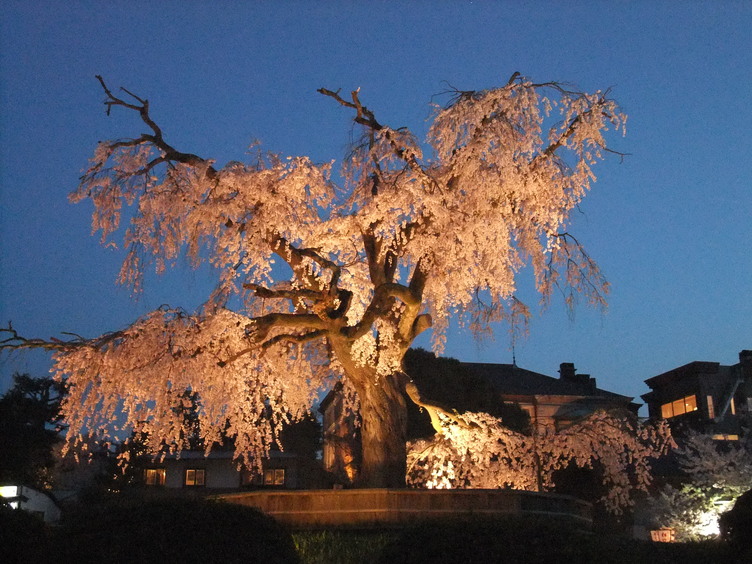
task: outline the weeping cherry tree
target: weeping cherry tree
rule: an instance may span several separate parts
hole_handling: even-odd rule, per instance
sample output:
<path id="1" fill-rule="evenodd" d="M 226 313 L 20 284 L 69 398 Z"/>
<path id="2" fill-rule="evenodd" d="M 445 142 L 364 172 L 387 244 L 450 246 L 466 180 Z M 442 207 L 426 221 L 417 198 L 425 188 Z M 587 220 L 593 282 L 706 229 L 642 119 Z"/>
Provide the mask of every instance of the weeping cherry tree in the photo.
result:
<path id="1" fill-rule="evenodd" d="M 359 484 L 372 487 L 404 487 L 406 471 L 406 401 L 413 401 L 435 411 L 402 371 L 402 357 L 418 335 L 431 327 L 434 349 L 440 352 L 450 319 L 455 318 L 467 329 L 480 334 L 501 320 L 518 326 L 530 313 L 516 297 L 516 275 L 528 265 L 544 302 L 559 289 L 570 306 L 581 296 L 596 307 L 604 305 L 607 285 L 597 266 L 567 229 L 570 216 L 595 180 L 593 168 L 609 151 L 603 135 L 609 130 L 624 130 L 625 116 L 606 92 L 584 93 L 557 82 L 535 83 L 515 73 L 504 86 L 484 91 L 451 91 L 447 105 L 435 108 L 426 141 L 420 142 L 408 129 L 387 127 L 361 100 L 360 92 L 318 91 L 352 115 L 359 137 L 339 168 L 302 157 L 263 155 L 251 163 L 232 162 L 217 168 L 213 160 L 173 148 L 152 115 L 149 101 L 125 89 L 113 92 L 99 76 L 107 110 L 134 112 L 149 132 L 99 144 L 72 201 L 90 200 L 94 207 L 92 225 L 106 243 L 122 238 L 127 251 L 118 281 L 139 290 L 146 269 L 162 272 L 186 256 L 193 264 L 209 263 L 218 273 L 217 287 L 197 312 L 161 307 L 123 329 L 94 338 L 46 341 L 21 337 L 9 324 L 1 344 L 5 348 L 45 347 L 54 349 L 54 371 L 70 389 L 63 408 L 71 441 L 84 430 L 105 429 L 124 417 L 128 426 L 139 424 L 155 440 L 181 449 L 186 435 L 174 413 L 183 391 L 190 389 L 201 397 L 200 428 L 207 448 L 224 433 L 233 437 L 237 456 L 256 466 L 274 442 L 281 423 L 303 416 L 321 391 L 338 379 L 354 392 L 360 412 L 363 456 Z"/>

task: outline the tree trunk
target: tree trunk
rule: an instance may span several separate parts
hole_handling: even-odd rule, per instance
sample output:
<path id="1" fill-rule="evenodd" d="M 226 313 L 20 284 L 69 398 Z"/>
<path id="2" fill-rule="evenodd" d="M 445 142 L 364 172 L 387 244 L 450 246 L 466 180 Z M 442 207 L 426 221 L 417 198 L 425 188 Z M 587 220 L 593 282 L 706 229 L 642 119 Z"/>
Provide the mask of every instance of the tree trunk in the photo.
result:
<path id="1" fill-rule="evenodd" d="M 360 473 L 356 483 L 359 487 L 378 488 L 405 488 L 406 458 L 407 419 L 406 403 L 400 375 L 391 375 L 387 377 L 380 377 L 376 383 L 372 383 L 363 390 L 359 390 L 360 402 L 362 449 L 362 463 Z"/>

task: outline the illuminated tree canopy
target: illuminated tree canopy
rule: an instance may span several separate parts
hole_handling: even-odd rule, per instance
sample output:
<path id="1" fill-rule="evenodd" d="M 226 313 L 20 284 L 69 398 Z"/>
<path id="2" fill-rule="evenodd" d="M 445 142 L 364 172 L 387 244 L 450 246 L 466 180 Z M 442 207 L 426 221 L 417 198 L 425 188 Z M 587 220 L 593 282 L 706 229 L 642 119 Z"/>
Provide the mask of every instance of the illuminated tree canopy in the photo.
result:
<path id="1" fill-rule="evenodd" d="M 609 512 L 619 514 L 634 504 L 634 494 L 639 491 L 646 492 L 652 480 L 651 460 L 666 454 L 673 444 L 668 426 L 664 420 L 651 424 L 640 424 L 633 414 L 598 411 L 559 432 L 547 427 L 528 435 L 511 430 L 500 420 L 483 413 L 469 413 L 451 416 L 439 412 L 440 430 L 433 439 L 417 441 L 409 445 L 407 478 L 409 484 L 431 488 L 508 488 L 537 491 L 553 489 L 555 471 L 566 469 L 572 463 L 581 468 L 593 468 L 597 462 L 606 493 L 600 501 Z"/>
<path id="2" fill-rule="evenodd" d="M 567 229 L 569 217 L 595 180 L 593 167 L 608 151 L 604 135 L 608 130 L 624 130 L 625 116 L 606 92 L 582 93 L 556 82 L 535 83 L 515 73 L 505 85 L 491 90 L 451 92 L 448 104 L 435 110 L 424 144 L 406 128 L 392 128 L 380 122 L 355 90 L 348 95 L 322 88 L 318 91 L 349 112 L 361 136 L 336 170 L 333 163 L 317 164 L 306 158 L 260 153 L 252 163 L 231 162 L 217 169 L 215 161 L 173 148 L 153 118 L 148 101 L 125 89 L 114 94 L 99 76 L 107 110 L 133 111 L 149 131 L 137 137 L 100 142 L 72 200 L 93 202 L 92 225 L 105 242 L 122 239 L 127 252 L 118 281 L 139 290 L 145 269 L 161 272 L 185 256 L 196 265 L 208 262 L 219 274 L 218 286 L 197 313 L 162 307 L 124 329 L 95 338 L 61 342 L 23 339 L 9 326 L 2 346 L 54 348 L 55 373 L 68 382 L 69 394 L 63 407 L 71 438 L 84 429 L 106 428 L 124 415 L 127 426 L 141 421 L 149 435 L 180 449 L 183 434 L 172 409 L 186 388 L 200 394 L 203 442 L 210 446 L 219 428 L 234 437 L 237 454 L 253 465 L 270 447 L 281 422 L 301 416 L 322 391 L 338 378 L 357 393 L 362 421 L 363 455 L 360 484 L 397 487 L 405 482 L 405 393 L 421 401 L 401 369 L 402 357 L 417 335 L 432 327 L 434 347 L 440 351 L 449 320 L 455 316 L 472 331 L 482 333 L 494 322 L 507 321 L 516 326 L 527 318 L 528 308 L 515 298 L 517 273 L 529 265 L 544 302 L 558 289 L 570 306 L 581 295 L 591 304 L 604 305 L 607 285 L 597 266 Z"/>
<path id="3" fill-rule="evenodd" d="M 677 454 L 678 465 L 684 475 L 682 484 L 677 486 L 666 484 L 651 501 L 649 509 L 655 526 L 674 528 L 677 540 L 683 541 L 714 537 L 719 534 L 719 516 L 730 508 L 739 496 L 752 489 L 752 438 L 746 428 L 740 441 L 718 441 L 710 434 L 691 431 L 687 433 Z"/>

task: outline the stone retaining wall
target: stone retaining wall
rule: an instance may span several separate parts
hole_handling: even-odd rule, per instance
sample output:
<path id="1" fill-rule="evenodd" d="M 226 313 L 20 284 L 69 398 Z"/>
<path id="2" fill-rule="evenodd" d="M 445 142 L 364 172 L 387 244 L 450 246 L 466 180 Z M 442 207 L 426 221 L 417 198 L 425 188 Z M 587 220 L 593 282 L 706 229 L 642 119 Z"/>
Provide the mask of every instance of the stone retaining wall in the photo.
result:
<path id="1" fill-rule="evenodd" d="M 423 520 L 511 514 L 544 514 L 573 519 L 588 527 L 592 524 L 591 505 L 574 497 L 552 494 L 510 490 L 438 490 L 355 489 L 351 490 L 316 490 L 252 492 L 220 495 L 216 498 L 232 503 L 256 507 L 283 523 L 293 528 L 327 528 L 350 527 L 359 528 L 401 526 Z"/>

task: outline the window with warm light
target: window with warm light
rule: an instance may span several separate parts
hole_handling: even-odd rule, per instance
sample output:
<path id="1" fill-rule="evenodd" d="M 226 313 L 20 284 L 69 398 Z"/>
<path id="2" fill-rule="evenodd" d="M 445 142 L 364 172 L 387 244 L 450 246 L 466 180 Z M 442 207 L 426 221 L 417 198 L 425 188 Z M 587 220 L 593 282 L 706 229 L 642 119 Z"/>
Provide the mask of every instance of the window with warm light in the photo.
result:
<path id="1" fill-rule="evenodd" d="M 166 472 L 165 468 L 156 468 L 152 469 L 145 469 L 145 484 L 151 486 L 162 486 L 165 484 Z"/>
<path id="2" fill-rule="evenodd" d="M 697 411 L 697 403 L 695 394 L 673 401 L 661 405 L 661 416 L 665 419 L 692 412 Z"/>
<path id="3" fill-rule="evenodd" d="M 714 419 L 715 417 L 713 396 L 708 394 L 707 398 L 708 416 L 709 419 Z"/>
<path id="4" fill-rule="evenodd" d="M 186 469 L 185 474 L 185 486 L 205 486 L 205 469 Z"/>
<path id="5" fill-rule="evenodd" d="M 264 485 L 270 485 L 279 486 L 284 485 L 285 481 L 285 469 L 278 468 L 276 469 L 266 469 L 264 472 Z"/>

